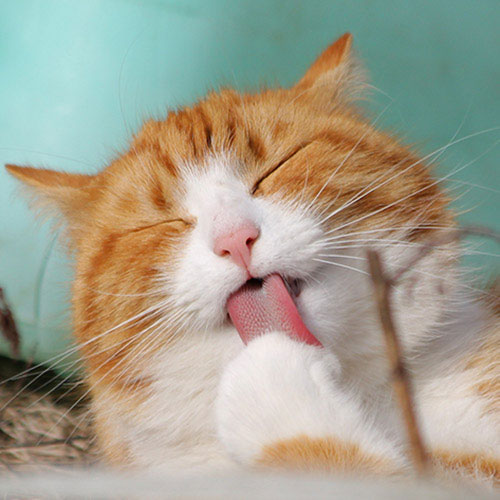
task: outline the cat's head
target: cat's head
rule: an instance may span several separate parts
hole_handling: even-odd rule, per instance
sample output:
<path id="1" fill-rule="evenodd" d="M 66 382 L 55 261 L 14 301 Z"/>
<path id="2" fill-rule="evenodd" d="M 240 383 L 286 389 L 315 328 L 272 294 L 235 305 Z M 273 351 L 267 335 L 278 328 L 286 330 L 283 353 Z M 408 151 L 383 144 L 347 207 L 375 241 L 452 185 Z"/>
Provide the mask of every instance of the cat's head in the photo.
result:
<path id="1" fill-rule="evenodd" d="M 344 35 L 326 50 L 293 88 L 265 90 L 255 94 L 241 94 L 229 89 L 213 93 L 190 108 L 170 112 L 164 121 L 148 121 L 132 142 L 130 150 L 98 174 L 86 176 L 12 166 L 8 170 L 34 189 L 40 203 L 64 215 L 77 262 L 73 294 L 75 332 L 88 355 L 88 363 L 108 372 L 131 352 L 143 352 L 140 362 L 163 345 L 180 342 L 184 335 L 210 335 L 229 326 L 226 305 L 229 296 L 251 279 L 262 279 L 275 273 L 283 277 L 307 327 L 324 343 L 361 357 L 379 348 L 379 342 L 366 333 L 373 308 L 365 254 L 367 247 L 378 247 L 392 269 L 406 262 L 429 231 L 452 224 L 446 200 L 424 162 L 396 140 L 372 127 L 351 104 L 362 86 L 351 52 L 351 35 Z M 434 275 L 449 265 L 449 254 L 439 254 L 425 264 L 429 275 L 413 273 L 397 299 L 409 305 L 402 321 L 412 331 L 412 323 L 426 321 L 436 315 L 439 304 L 434 292 L 444 283 Z"/>

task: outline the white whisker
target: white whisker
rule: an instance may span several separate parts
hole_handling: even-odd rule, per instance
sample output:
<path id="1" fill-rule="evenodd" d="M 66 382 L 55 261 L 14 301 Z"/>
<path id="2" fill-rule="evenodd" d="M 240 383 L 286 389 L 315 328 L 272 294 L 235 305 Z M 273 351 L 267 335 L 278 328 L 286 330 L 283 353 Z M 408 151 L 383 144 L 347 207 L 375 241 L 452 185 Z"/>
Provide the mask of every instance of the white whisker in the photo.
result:
<path id="1" fill-rule="evenodd" d="M 385 205 L 374 211 L 364 215 L 356 219 L 343 224 L 327 232 L 326 234 L 332 233 L 354 224 L 358 223 L 367 218 L 378 214 L 396 205 L 401 202 L 418 194 L 445 180 L 466 168 L 475 162 L 487 153 L 500 142 L 498 139 L 491 147 L 469 162 L 453 171 L 449 174 L 399 199 L 387 205 Z"/>
<path id="2" fill-rule="evenodd" d="M 379 181 L 380 179 L 374 180 L 353 197 L 322 220 L 321 223 L 323 223 L 342 211 L 360 200 L 382 186 L 402 175 L 415 166 L 420 164 L 437 153 L 442 154 L 449 148 L 464 141 L 479 135 L 500 129 L 496 127 L 471 134 L 462 138 L 453 141 L 418 160 L 389 178 L 365 192 L 367 188 L 371 187 L 374 183 Z M 389 173 L 401 164 L 399 163 L 389 169 Z"/>
<path id="3" fill-rule="evenodd" d="M 335 266 L 340 267 L 358 272 L 362 274 L 368 275 L 369 273 L 363 270 L 356 268 L 343 264 L 337 263 L 339 262 L 334 262 L 322 259 L 315 258 L 314 260 L 318 262 L 319 262 Z"/>
<path id="4" fill-rule="evenodd" d="M 318 198 L 330 182 L 351 156 L 361 142 L 372 129 L 372 128 L 391 106 L 392 102 L 388 103 L 376 118 L 371 124 L 371 125 L 366 127 L 366 129 L 357 141 L 353 147 L 347 154 L 342 161 L 332 173 L 309 204 L 305 210 L 309 210 L 311 206 L 315 203 Z"/>

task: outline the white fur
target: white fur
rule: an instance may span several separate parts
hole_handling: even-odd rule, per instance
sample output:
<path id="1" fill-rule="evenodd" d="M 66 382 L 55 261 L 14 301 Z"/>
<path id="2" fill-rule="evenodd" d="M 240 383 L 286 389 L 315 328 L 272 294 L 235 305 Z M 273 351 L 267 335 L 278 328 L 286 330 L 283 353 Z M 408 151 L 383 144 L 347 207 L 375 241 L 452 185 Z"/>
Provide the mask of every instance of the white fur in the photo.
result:
<path id="1" fill-rule="evenodd" d="M 235 458 L 242 463 L 251 464 L 258 459 L 265 446 L 299 436 L 308 436 L 312 438 L 322 438 L 333 437 L 348 443 L 362 443 L 363 449 L 367 452 L 400 460 L 395 446 L 389 443 L 380 429 L 376 429 L 364 415 L 362 409 L 352 395 L 340 388 L 337 383 L 340 373 L 340 365 L 334 355 L 324 349 L 293 341 L 284 334 L 277 332 L 267 334 L 250 342 L 248 346 L 226 369 L 220 384 L 217 405 L 217 423 L 220 440 Z"/>
<path id="2" fill-rule="evenodd" d="M 229 259 L 215 254 L 213 250 L 214 239 L 224 230 L 230 231 L 242 220 L 250 220 L 259 228 L 260 234 L 252 249 L 252 260 L 249 270 L 253 277 L 263 277 L 273 271 L 294 278 L 308 278 L 320 265 L 313 260 L 321 251 L 321 245 L 316 244 L 321 236 L 321 230 L 315 225 L 314 220 L 295 207 L 279 201 L 252 197 L 243 181 L 234 176 L 234 167 L 225 156 L 220 157 L 208 158 L 204 173 L 194 172 L 192 168 L 186 167 L 184 209 L 196 220 L 196 224 L 182 250 L 182 256 L 173 280 L 169 279 L 168 290 L 175 298 L 177 306 L 187 312 L 195 314 L 201 328 L 220 327 L 226 317 L 225 304 L 229 295 L 243 285 L 247 279 L 246 272 Z"/>
<path id="3" fill-rule="evenodd" d="M 275 198 L 252 197 L 242 178 L 237 177 L 229 154 L 208 158 L 200 174 L 200 167 L 184 166 L 183 210 L 197 221 L 179 250 L 174 273 L 165 272 L 164 288 L 176 310 L 182 312 L 181 337 L 148 365 L 145 375 L 155 380 L 152 392 L 136 415 L 125 415 L 117 424 L 129 443 L 135 463 L 167 469 L 235 466 L 224 447 L 241 463 L 251 463 L 264 445 L 298 434 L 344 437 L 358 442 L 365 449 L 397 460 L 404 436 L 398 411 L 392 399 L 385 349 L 367 275 L 363 249 L 344 249 L 337 252 L 355 259 L 321 257 L 325 252 L 324 233 L 314 216 L 298 204 L 292 205 Z M 464 294 L 453 267 L 449 264 L 454 248 L 429 254 L 395 291 L 395 313 L 406 354 L 412 365 L 420 414 L 427 443 L 479 452 L 486 448 L 499 455 L 498 423 L 484 412 L 484 401 L 471 390 L 475 379 L 463 371 L 463 354 L 477 343 L 486 315 L 477 302 Z M 259 278 L 274 272 L 306 281 L 296 304 L 307 326 L 326 347 L 322 350 L 290 341 L 279 334 L 268 335 L 244 348 L 234 328 L 227 321 L 225 306 L 228 296 L 246 282 L 246 272 L 227 258 L 213 253 L 213 238 L 245 218 L 259 226 L 260 234 L 252 249 L 251 274 Z M 411 259 L 414 250 L 405 246 L 388 244 L 382 249 L 384 259 L 393 271 Z M 336 262 L 353 266 L 360 271 L 335 266 Z M 403 231 L 390 237 L 404 239 Z M 218 394 L 217 415 L 213 404 Z"/>
<path id="4" fill-rule="evenodd" d="M 207 469 L 217 470 L 231 467 L 231 462 L 217 440 L 213 415 L 214 400 L 222 369 L 243 347 L 233 331 L 222 330 L 191 335 L 186 335 L 181 346 L 175 346 L 161 353 L 148 368 L 146 374 L 154 377 L 156 381 L 151 388 L 150 395 L 134 415 L 129 415 L 125 424 L 127 440 L 132 452 L 134 463 L 154 470 L 175 471 Z"/>

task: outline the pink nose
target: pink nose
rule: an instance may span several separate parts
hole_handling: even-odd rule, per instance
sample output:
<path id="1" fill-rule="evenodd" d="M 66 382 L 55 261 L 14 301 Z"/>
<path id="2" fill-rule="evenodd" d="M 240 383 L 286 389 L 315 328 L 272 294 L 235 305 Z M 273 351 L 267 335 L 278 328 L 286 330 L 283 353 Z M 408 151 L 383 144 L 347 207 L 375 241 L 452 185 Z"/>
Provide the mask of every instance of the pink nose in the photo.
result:
<path id="1" fill-rule="evenodd" d="M 221 235 L 222 236 L 217 237 L 214 243 L 214 253 L 219 256 L 228 256 L 239 266 L 247 269 L 250 264 L 251 258 L 251 251 L 253 244 L 259 235 L 259 230 L 252 222 L 246 222 L 235 230 Z"/>

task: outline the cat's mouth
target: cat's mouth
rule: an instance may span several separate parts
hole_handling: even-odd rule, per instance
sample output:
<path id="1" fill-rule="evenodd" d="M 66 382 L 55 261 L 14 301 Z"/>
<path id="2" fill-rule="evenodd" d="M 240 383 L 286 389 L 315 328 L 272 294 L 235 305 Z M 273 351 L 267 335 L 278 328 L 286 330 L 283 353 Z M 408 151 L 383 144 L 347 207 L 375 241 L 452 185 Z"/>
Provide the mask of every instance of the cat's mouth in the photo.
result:
<path id="1" fill-rule="evenodd" d="M 231 320 L 245 344 L 255 337 L 273 331 L 281 331 L 300 341 L 315 345 L 321 346 L 320 342 L 309 331 L 305 325 L 297 309 L 295 301 L 301 290 L 301 281 L 285 279 L 277 273 L 269 275 L 262 279 L 252 279 L 248 281 L 239 289 L 230 296 L 227 302 L 227 310 Z"/>
<path id="2" fill-rule="evenodd" d="M 280 275 L 279 275 L 283 281 L 291 297 L 295 300 L 301 293 L 304 282 L 296 278 L 292 278 Z M 271 275 L 270 275 L 265 278 L 252 278 L 246 281 L 246 283 L 241 287 L 248 286 L 259 289 L 263 287 L 264 283 Z"/>

